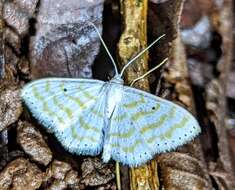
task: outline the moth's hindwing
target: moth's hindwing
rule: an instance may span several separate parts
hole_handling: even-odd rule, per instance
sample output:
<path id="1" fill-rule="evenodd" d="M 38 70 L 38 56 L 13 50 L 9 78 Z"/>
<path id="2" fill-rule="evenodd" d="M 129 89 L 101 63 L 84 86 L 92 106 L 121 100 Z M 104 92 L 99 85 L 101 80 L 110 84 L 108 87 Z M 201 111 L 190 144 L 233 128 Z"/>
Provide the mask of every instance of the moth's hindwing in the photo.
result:
<path id="1" fill-rule="evenodd" d="M 200 131 L 200 127 L 194 117 L 187 111 L 181 107 L 171 102 L 150 94 L 143 91 L 128 87 L 124 87 L 124 90 L 121 102 L 116 108 L 111 119 L 109 134 L 112 150 L 112 157 L 116 160 L 131 166 L 137 166 L 151 159 L 157 153 L 159 153 L 172 150 L 179 146 L 184 144 L 193 139 Z"/>

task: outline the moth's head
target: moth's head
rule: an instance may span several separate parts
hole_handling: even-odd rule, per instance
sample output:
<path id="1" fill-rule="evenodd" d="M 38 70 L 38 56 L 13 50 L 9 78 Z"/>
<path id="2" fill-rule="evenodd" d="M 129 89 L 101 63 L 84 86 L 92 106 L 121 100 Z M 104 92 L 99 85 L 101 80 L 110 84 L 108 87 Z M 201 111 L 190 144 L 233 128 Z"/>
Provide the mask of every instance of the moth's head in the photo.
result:
<path id="1" fill-rule="evenodd" d="M 124 83 L 123 79 L 122 79 L 120 74 L 116 75 L 110 80 L 111 83 L 124 84 Z"/>

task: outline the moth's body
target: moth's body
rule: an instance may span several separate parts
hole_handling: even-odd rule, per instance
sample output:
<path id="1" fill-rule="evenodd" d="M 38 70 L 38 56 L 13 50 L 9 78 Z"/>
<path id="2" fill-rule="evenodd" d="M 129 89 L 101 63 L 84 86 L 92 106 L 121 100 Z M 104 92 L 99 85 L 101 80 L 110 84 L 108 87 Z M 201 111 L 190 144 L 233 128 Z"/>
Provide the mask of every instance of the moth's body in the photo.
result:
<path id="1" fill-rule="evenodd" d="M 107 92 L 106 97 L 107 95 L 106 101 L 107 99 L 106 105 L 106 109 L 105 114 L 106 112 L 106 118 L 110 119 L 115 108 L 117 104 L 121 101 L 123 93 L 123 84 L 124 82 L 118 75 L 111 80 L 107 82 L 104 84 L 106 89 L 107 89 Z"/>

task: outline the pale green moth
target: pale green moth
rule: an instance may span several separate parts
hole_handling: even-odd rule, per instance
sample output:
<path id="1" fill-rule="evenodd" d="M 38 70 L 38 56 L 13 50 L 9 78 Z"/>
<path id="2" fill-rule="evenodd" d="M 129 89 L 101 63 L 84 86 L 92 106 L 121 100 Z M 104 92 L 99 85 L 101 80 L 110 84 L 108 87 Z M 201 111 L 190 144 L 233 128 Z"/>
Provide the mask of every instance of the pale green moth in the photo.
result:
<path id="1" fill-rule="evenodd" d="M 201 132 L 200 128 L 195 118 L 187 111 L 181 107 L 171 102 L 146 92 L 130 87 L 123 85 L 123 74 L 127 67 L 159 40 L 162 36 L 156 40 L 129 62 L 119 73 L 116 65 L 101 37 L 99 33 L 98 34 L 114 65 L 116 74 L 111 80 L 107 82 L 91 79 L 51 78 L 39 79 L 28 84 L 22 89 L 21 96 L 25 103 L 29 108 L 32 113 L 45 128 L 54 133 L 63 146 L 70 152 L 83 155 L 96 155 L 102 153 L 102 158 L 104 162 L 108 162 L 111 158 L 117 161 L 132 167 L 141 165 L 151 159 L 156 154 L 172 150 L 179 146 L 184 144 L 191 140 Z M 141 77 L 133 81 L 133 83 L 148 74 L 161 65 L 161 64 Z M 166 62 L 166 58 L 162 63 Z"/>

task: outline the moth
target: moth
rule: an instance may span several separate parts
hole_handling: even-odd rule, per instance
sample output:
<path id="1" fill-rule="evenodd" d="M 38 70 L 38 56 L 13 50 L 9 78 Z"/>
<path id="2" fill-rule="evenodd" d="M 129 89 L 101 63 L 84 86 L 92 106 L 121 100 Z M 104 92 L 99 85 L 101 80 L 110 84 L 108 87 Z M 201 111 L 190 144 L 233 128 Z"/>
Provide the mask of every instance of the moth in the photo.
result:
<path id="1" fill-rule="evenodd" d="M 50 78 L 41 79 L 31 82 L 24 86 L 21 92 L 21 97 L 35 118 L 50 132 L 54 133 L 60 142 L 69 152 L 81 155 L 99 155 L 102 151 L 102 158 L 105 163 L 112 159 L 132 167 L 138 166 L 153 158 L 155 154 L 172 150 L 179 146 L 188 142 L 200 133 L 201 129 L 196 119 L 187 111 L 183 108 L 171 102 L 141 90 L 124 85 L 123 74 L 127 67 L 132 63 L 160 39 L 156 40 L 123 67 L 120 73 L 119 73 L 116 65 L 97 29 L 95 28 L 114 65 L 116 74 L 110 81 L 106 82 L 94 79 Z M 142 78 L 167 61 L 166 58 L 162 63 L 145 74 L 132 82 L 133 83 Z"/>

